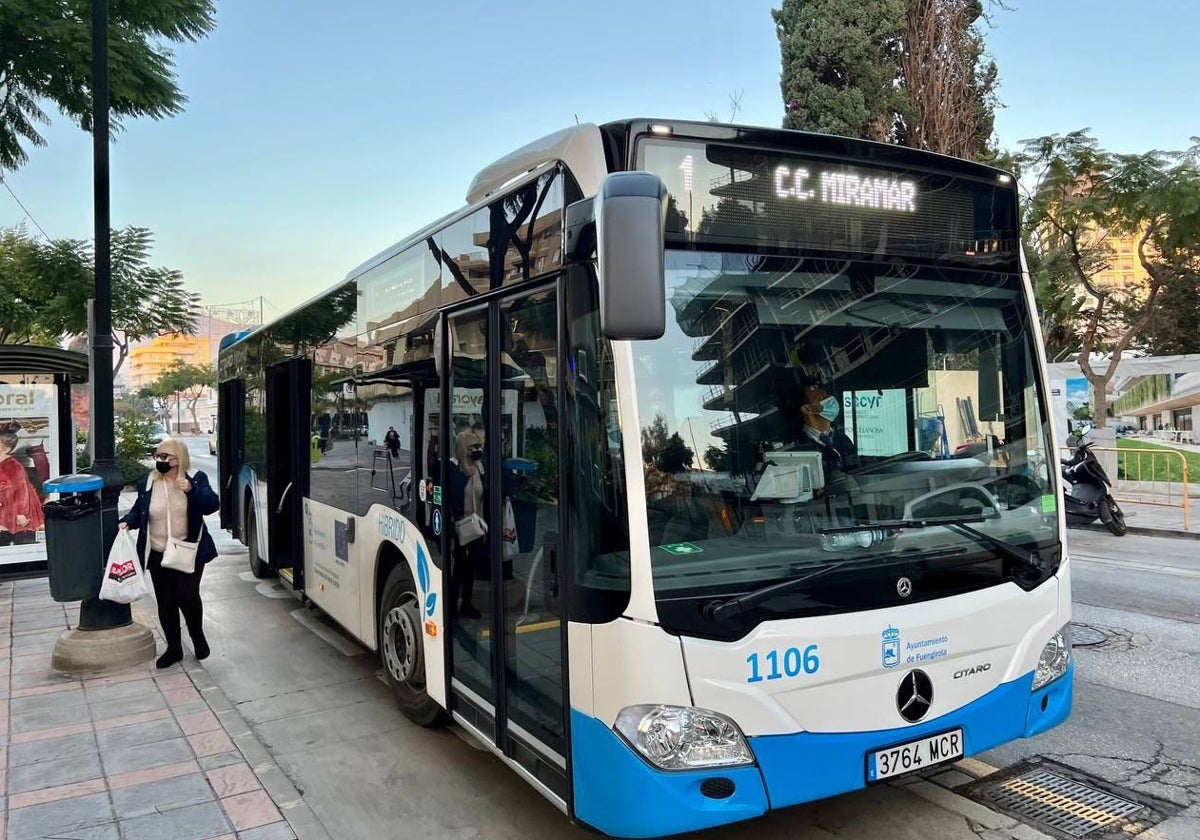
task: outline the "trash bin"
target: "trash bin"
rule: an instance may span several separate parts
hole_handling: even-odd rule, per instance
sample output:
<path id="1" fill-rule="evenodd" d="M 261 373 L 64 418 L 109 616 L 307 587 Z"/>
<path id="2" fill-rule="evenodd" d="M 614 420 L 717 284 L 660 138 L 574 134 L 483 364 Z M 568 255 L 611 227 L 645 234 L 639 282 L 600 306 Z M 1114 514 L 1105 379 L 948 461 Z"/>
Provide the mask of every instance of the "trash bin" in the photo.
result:
<path id="1" fill-rule="evenodd" d="M 52 598 L 60 603 L 98 597 L 105 566 L 102 526 L 102 506 L 100 493 L 104 483 L 103 477 L 86 474 L 74 474 L 50 479 L 42 485 L 45 492 L 59 494 L 59 500 L 47 502 L 44 506 L 48 578 Z"/>

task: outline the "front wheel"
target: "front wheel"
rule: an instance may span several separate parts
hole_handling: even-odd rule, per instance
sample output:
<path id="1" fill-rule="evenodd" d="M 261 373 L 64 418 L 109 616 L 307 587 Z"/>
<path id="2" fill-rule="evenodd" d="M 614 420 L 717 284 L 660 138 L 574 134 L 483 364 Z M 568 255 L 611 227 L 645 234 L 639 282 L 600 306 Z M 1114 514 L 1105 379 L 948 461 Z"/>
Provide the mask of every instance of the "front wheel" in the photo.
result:
<path id="1" fill-rule="evenodd" d="M 387 681 L 403 714 L 418 725 L 430 727 L 443 724 L 447 720 L 445 712 L 428 694 L 422 631 L 422 619 L 419 599 L 410 574 L 405 566 L 399 565 L 389 574 L 382 593 L 379 638 L 380 655 Z"/>
<path id="2" fill-rule="evenodd" d="M 1115 536 L 1123 536 L 1128 532 L 1123 512 L 1111 496 L 1107 496 L 1099 501 L 1100 519 Z"/>

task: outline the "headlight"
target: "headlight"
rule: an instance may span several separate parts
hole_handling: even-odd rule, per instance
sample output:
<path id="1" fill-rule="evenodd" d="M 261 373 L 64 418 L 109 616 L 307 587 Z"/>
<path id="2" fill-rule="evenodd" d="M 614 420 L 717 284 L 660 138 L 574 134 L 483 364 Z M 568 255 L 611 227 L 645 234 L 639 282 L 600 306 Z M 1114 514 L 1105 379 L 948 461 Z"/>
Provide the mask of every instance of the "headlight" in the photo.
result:
<path id="1" fill-rule="evenodd" d="M 755 760 L 742 733 L 732 721 L 717 713 L 697 708 L 660 705 L 640 705 L 623 708 L 616 721 L 615 729 L 646 759 L 661 769 L 676 770 L 751 764 Z"/>
<path id="2" fill-rule="evenodd" d="M 1033 685 L 1033 690 L 1039 689 L 1062 676 L 1067 672 L 1071 660 L 1070 643 L 1067 627 L 1064 627 L 1046 642 L 1040 655 L 1035 674 Z"/>

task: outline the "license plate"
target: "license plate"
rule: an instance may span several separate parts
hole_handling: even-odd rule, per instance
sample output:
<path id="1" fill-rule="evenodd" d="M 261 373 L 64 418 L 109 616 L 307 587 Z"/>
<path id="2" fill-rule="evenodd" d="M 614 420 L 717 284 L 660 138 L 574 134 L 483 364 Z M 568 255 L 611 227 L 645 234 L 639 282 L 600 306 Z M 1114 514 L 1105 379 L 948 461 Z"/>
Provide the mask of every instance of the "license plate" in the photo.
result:
<path id="1" fill-rule="evenodd" d="M 964 752 L 963 734 L 961 728 L 919 740 L 877 751 L 868 755 L 867 768 L 867 782 L 874 782 L 963 757 Z"/>

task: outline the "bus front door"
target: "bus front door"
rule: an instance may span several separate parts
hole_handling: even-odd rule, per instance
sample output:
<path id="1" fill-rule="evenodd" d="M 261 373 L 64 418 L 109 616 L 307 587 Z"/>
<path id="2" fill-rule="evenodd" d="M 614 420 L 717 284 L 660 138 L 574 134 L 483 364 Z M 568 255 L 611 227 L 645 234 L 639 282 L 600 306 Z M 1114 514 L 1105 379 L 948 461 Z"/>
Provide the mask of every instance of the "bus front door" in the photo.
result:
<path id="1" fill-rule="evenodd" d="M 271 567 L 281 572 L 285 579 L 290 578 L 293 589 L 303 589 L 304 545 L 302 532 L 303 500 L 309 495 L 310 461 L 310 438 L 312 362 L 308 359 L 294 359 L 268 367 L 266 376 L 267 470 L 267 514 L 268 560 Z"/>
<path id="2" fill-rule="evenodd" d="M 237 527 L 239 514 L 238 505 L 237 481 L 244 462 L 245 401 L 246 397 L 245 380 L 233 379 L 219 383 L 217 434 L 217 475 L 219 484 L 218 491 L 220 499 L 220 523 L 222 527 L 231 530 Z"/>
<path id="3" fill-rule="evenodd" d="M 447 415 L 443 421 L 443 459 L 450 545 L 451 709 L 544 790 L 565 803 L 567 796 L 565 711 L 564 598 L 557 578 L 560 524 L 558 463 L 557 298 L 555 290 L 543 286 L 449 317 Z M 474 515 L 486 521 L 486 530 L 460 523 Z"/>

